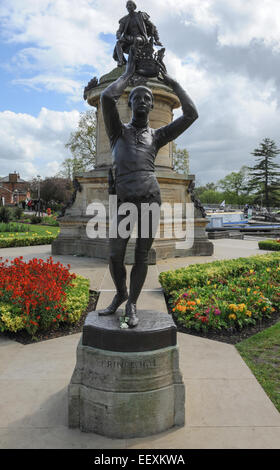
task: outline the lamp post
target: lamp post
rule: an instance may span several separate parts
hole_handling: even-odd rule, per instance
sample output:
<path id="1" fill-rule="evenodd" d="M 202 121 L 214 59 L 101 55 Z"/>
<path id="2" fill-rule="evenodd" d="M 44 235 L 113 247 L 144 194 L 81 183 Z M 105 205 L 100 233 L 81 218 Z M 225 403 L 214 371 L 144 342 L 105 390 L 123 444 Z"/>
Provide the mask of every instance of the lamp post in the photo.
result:
<path id="1" fill-rule="evenodd" d="M 39 175 L 37 175 L 38 181 L 38 215 L 40 218 L 40 180 L 41 176 Z"/>

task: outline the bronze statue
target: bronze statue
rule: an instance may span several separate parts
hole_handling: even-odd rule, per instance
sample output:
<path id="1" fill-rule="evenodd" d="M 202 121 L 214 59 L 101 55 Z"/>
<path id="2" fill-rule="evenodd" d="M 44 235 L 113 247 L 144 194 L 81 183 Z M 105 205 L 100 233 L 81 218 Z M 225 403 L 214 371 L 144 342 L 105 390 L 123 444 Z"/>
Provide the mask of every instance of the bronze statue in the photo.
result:
<path id="1" fill-rule="evenodd" d="M 113 167 L 113 172 L 110 176 L 111 181 L 114 175 L 114 184 L 110 184 L 116 193 L 119 204 L 126 202 L 133 202 L 138 208 L 143 201 L 149 204 L 156 203 L 160 206 L 161 201 L 159 184 L 155 175 L 155 158 L 160 148 L 175 139 L 187 129 L 198 117 L 196 108 L 192 101 L 179 84 L 166 73 L 165 67 L 161 67 L 161 75 L 159 79 L 176 93 L 181 103 L 183 114 L 171 123 L 158 129 L 152 129 L 149 125 L 149 113 L 153 107 L 153 95 L 151 90 L 144 86 L 134 87 L 130 93 L 128 103 L 132 110 L 132 121 L 125 125 L 120 119 L 116 104 L 135 72 L 135 50 L 131 48 L 129 54 L 125 72 L 102 92 L 101 102 L 106 131 L 109 138 L 112 151 Z M 99 315 L 109 315 L 114 314 L 121 304 L 127 300 L 125 315 L 128 319 L 127 323 L 129 327 L 135 327 L 138 323 L 136 304 L 146 277 L 148 266 L 148 254 L 153 242 L 154 233 L 150 232 L 148 238 L 142 238 L 141 233 L 142 218 L 138 216 L 138 236 L 135 249 L 135 261 L 131 271 L 129 296 L 127 291 L 126 280 L 126 269 L 124 263 L 125 252 L 129 238 L 110 238 L 110 246 L 109 267 L 117 292 L 112 302 L 106 309 L 99 311 Z M 125 216 L 118 215 L 118 225 Z"/>
<path id="2" fill-rule="evenodd" d="M 153 23 L 148 19 L 150 18 L 148 14 L 140 11 L 136 12 L 137 5 L 132 1 L 128 0 L 126 6 L 129 14 L 119 20 L 119 28 L 116 34 L 117 42 L 114 50 L 113 57 L 117 62 L 119 66 L 125 65 L 126 61 L 124 53 L 128 54 L 131 46 L 135 47 L 144 46 L 150 42 L 151 47 L 154 44 L 158 46 L 162 46 L 159 37 L 157 29 Z"/>

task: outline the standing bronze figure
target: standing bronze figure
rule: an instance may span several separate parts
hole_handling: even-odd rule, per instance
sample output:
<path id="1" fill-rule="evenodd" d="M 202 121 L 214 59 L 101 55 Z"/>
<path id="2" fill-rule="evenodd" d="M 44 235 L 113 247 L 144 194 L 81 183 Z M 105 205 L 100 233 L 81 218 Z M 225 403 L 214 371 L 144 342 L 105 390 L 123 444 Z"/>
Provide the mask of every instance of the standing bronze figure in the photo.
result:
<path id="1" fill-rule="evenodd" d="M 144 86 L 134 87 L 130 93 L 128 103 L 132 111 L 132 121 L 127 124 L 122 123 L 118 112 L 116 103 L 128 85 L 135 71 L 135 52 L 133 46 L 130 50 L 125 72 L 102 92 L 101 103 L 106 130 L 112 151 L 113 169 L 115 180 L 115 189 L 119 204 L 126 202 L 132 202 L 139 208 L 141 203 L 154 203 L 161 204 L 160 189 L 155 173 L 155 159 L 159 149 L 182 134 L 198 117 L 196 108 L 192 101 L 179 84 L 166 73 L 165 68 L 162 67 L 160 80 L 176 93 L 181 103 L 183 114 L 168 125 L 157 129 L 152 129 L 149 125 L 149 113 L 153 107 L 153 95 L 151 90 Z M 128 327 L 135 327 L 138 323 L 136 304 L 147 274 L 148 264 L 148 254 L 153 242 L 154 233 L 150 232 L 148 238 L 141 237 L 141 217 L 138 217 L 138 236 L 135 249 L 135 261 L 131 271 L 129 296 L 126 284 L 126 269 L 124 263 L 125 252 L 129 238 L 124 239 L 120 237 L 110 239 L 110 246 L 109 267 L 117 292 L 112 302 L 105 310 L 99 311 L 99 315 L 109 315 L 114 314 L 121 304 L 127 300 L 125 311 Z M 125 217 L 119 214 L 117 224 Z"/>

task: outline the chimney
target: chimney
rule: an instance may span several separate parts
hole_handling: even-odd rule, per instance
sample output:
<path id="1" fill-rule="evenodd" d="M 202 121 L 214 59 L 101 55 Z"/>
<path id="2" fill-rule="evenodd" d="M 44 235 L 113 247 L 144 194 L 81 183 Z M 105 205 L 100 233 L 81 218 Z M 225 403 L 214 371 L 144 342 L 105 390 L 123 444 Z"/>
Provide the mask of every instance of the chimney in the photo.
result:
<path id="1" fill-rule="evenodd" d="M 12 183 L 17 183 L 19 175 L 16 172 L 16 170 L 14 173 L 10 173 L 9 176 L 9 182 Z"/>

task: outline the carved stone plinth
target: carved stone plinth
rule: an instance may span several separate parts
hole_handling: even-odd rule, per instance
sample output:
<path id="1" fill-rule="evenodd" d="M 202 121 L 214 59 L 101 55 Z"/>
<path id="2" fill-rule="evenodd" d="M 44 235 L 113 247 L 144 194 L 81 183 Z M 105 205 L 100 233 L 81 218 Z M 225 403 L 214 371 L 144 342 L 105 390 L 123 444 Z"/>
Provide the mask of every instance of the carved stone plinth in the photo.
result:
<path id="1" fill-rule="evenodd" d="M 161 432 L 176 426 L 183 426 L 185 419 L 185 389 L 179 367 L 179 357 L 176 342 L 176 328 L 169 314 L 161 312 L 139 310 L 139 325 L 134 329 L 120 329 L 118 314 L 108 317 L 98 317 L 98 312 L 90 312 L 84 325 L 83 334 L 77 349 L 77 363 L 68 389 L 69 427 L 78 427 L 85 432 L 92 432 L 114 438 L 127 438 L 145 436 Z"/>

